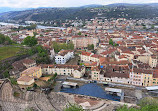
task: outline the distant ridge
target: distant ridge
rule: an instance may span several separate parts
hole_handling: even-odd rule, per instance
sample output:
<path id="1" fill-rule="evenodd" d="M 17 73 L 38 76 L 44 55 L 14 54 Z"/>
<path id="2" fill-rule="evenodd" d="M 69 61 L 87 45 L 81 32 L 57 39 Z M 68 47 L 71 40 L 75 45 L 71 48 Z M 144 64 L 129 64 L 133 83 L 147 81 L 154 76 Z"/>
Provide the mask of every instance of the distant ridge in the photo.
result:
<path id="1" fill-rule="evenodd" d="M 30 9 L 14 9 L 17 10 L 21 10 L 19 11 L 14 11 L 2 13 L 0 15 L 0 20 L 2 21 L 7 20 L 24 21 L 28 20 L 41 21 L 63 20 L 68 19 L 77 19 L 75 18 L 82 19 L 89 19 L 97 17 L 116 18 L 120 18 L 120 17 L 129 19 L 130 18 L 136 19 L 139 18 L 151 18 L 158 17 L 158 3 L 142 4 L 135 4 L 121 3 L 118 3 L 114 4 L 104 5 L 94 4 L 78 7 L 42 7 Z"/>

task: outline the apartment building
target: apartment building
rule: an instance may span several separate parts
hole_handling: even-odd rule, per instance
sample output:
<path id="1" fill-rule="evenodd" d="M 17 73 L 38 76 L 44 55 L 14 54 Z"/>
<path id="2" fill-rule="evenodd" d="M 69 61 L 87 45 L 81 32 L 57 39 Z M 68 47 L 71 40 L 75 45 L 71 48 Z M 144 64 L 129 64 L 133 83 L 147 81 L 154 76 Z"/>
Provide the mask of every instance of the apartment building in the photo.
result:
<path id="1" fill-rule="evenodd" d="M 98 66 L 94 67 L 91 67 L 91 79 L 94 80 L 100 80 L 100 68 L 99 70 Z"/>
<path id="2" fill-rule="evenodd" d="M 96 54 L 94 54 L 90 52 L 81 51 L 83 52 L 80 54 L 80 60 L 83 62 L 99 62 L 99 58 L 103 56 L 101 56 Z"/>
<path id="3" fill-rule="evenodd" d="M 152 86 L 153 78 L 153 71 L 151 70 L 139 69 L 135 68 L 131 70 L 130 75 L 130 84 L 138 86 Z"/>
<path id="4" fill-rule="evenodd" d="M 149 61 L 150 68 L 151 67 L 153 68 L 157 66 L 158 62 L 158 57 L 156 56 L 150 56 Z"/>
<path id="5" fill-rule="evenodd" d="M 98 43 L 99 43 L 99 39 L 97 37 L 93 37 L 81 36 L 73 36 L 72 39 L 73 45 L 74 43 L 74 48 L 81 49 L 87 49 L 88 45 L 89 45 L 93 44 L 95 49 Z"/>
<path id="6" fill-rule="evenodd" d="M 64 64 L 70 59 L 74 57 L 74 52 L 71 50 L 62 50 L 58 53 L 59 54 L 55 56 L 55 60 L 56 64 Z"/>
<path id="7" fill-rule="evenodd" d="M 44 65 L 45 64 L 41 65 L 42 69 L 42 73 L 45 74 L 51 74 L 49 75 L 57 73 L 58 75 L 62 75 L 71 76 L 75 78 L 81 78 L 85 73 L 85 67 L 77 65 L 70 65 L 56 64 L 57 65 L 53 64 L 47 65 L 48 64 Z"/>

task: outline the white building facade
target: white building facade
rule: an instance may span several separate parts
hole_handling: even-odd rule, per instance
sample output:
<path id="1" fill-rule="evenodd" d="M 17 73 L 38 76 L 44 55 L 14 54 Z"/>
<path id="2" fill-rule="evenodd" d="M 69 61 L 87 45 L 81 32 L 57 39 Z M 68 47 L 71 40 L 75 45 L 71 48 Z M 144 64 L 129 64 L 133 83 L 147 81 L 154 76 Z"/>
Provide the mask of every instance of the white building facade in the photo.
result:
<path id="1" fill-rule="evenodd" d="M 63 50 L 59 52 L 58 55 L 55 56 L 55 60 L 56 64 L 64 64 L 70 59 L 74 57 L 74 52 L 70 50 Z"/>

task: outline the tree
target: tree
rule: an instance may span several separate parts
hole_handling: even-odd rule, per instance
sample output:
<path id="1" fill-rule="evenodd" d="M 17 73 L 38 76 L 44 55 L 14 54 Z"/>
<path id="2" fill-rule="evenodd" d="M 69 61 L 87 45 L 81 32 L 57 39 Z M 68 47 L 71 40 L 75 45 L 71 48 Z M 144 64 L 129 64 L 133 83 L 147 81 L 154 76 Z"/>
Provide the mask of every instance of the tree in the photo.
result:
<path id="1" fill-rule="evenodd" d="M 17 82 L 15 78 L 10 78 L 10 80 L 13 85 L 17 85 Z"/>
<path id="2" fill-rule="evenodd" d="M 65 44 L 67 43 L 61 43 L 53 42 L 53 47 L 56 53 L 63 49 L 66 50 L 73 50 L 74 48 L 74 44 L 72 42 Z"/>
<path id="3" fill-rule="evenodd" d="M 14 42 L 10 39 L 11 38 L 2 34 L 0 34 L 0 44 L 3 44 L 8 45 L 13 43 Z"/>
<path id="4" fill-rule="evenodd" d="M 94 50 L 94 45 L 92 44 L 88 44 L 88 50 Z"/>
<path id="5" fill-rule="evenodd" d="M 35 88 L 37 88 L 38 86 L 35 82 L 33 86 Z"/>
<path id="6" fill-rule="evenodd" d="M 46 64 L 50 63 L 50 59 L 48 53 L 48 51 L 41 46 L 36 46 L 36 52 L 38 53 L 37 56 L 36 60 L 38 64 L 42 63 L 46 63 Z"/>
<path id="7" fill-rule="evenodd" d="M 83 33 L 79 32 L 78 35 L 81 35 Z"/>
<path id="8" fill-rule="evenodd" d="M 144 27 L 142 28 L 146 30 L 147 29 L 146 26 L 142 26 Z"/>
<path id="9" fill-rule="evenodd" d="M 29 26 L 23 27 L 24 29 L 31 30 L 36 29 L 37 25 L 36 24 L 32 24 Z"/>
<path id="10" fill-rule="evenodd" d="M 84 111 L 84 109 L 82 107 L 75 104 L 70 104 L 63 110 L 66 111 Z"/>
<path id="11" fill-rule="evenodd" d="M 154 99 L 150 97 L 145 97 L 147 98 L 143 98 L 142 101 L 141 99 L 138 105 L 139 106 L 141 107 L 139 108 L 128 108 L 127 105 L 122 106 L 117 109 L 117 111 L 158 111 L 158 103 L 157 99 Z"/>
<path id="12" fill-rule="evenodd" d="M 35 37 L 27 36 L 24 40 L 23 44 L 27 45 L 31 47 L 36 45 L 37 43 L 37 39 Z"/>
<path id="13" fill-rule="evenodd" d="M 156 27 L 153 25 L 152 24 L 151 29 L 154 29 Z"/>
<path id="14" fill-rule="evenodd" d="M 116 46 L 115 47 L 119 45 L 116 43 L 112 46 Z"/>
<path id="15" fill-rule="evenodd" d="M 110 37 L 109 44 L 109 45 L 113 45 L 114 44 L 112 39 Z"/>
<path id="16" fill-rule="evenodd" d="M 7 69 L 3 74 L 4 79 L 5 78 L 9 78 L 10 76 L 9 71 Z"/>
<path id="17" fill-rule="evenodd" d="M 33 32 L 35 38 L 36 36 L 37 35 L 39 34 L 37 32 Z"/>

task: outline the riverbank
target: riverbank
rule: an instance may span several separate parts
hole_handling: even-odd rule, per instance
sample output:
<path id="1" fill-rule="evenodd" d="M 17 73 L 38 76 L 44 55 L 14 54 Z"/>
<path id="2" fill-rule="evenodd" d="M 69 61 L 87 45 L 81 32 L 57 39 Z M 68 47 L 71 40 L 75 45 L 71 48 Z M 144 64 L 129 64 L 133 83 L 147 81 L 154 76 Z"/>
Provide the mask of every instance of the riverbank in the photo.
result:
<path id="1" fill-rule="evenodd" d="M 124 95 L 123 99 L 120 101 L 124 101 L 126 103 L 130 103 L 135 104 L 142 98 L 148 96 L 146 92 L 143 88 L 139 88 L 132 86 L 134 87 L 129 87 L 122 85 L 120 87 L 119 83 L 118 85 L 116 85 L 114 83 L 109 83 L 111 84 L 109 86 L 106 82 L 92 83 L 90 83 L 90 80 L 82 79 L 73 79 L 66 77 L 62 76 L 57 79 L 60 81 L 57 81 L 55 87 L 53 91 L 58 92 L 63 92 L 71 94 L 78 94 L 83 95 L 96 97 L 106 99 L 117 101 L 119 100 L 117 99 L 121 99 L 116 97 L 116 98 L 110 95 L 106 95 L 110 97 L 106 97 L 105 87 L 106 89 L 106 87 L 120 89 L 123 91 Z M 64 81 L 77 83 L 79 86 L 80 87 L 75 89 L 67 88 L 61 89 L 62 83 L 63 81 L 64 83 Z M 100 93 L 97 88 L 99 87 Z M 115 85 L 111 85 L 113 84 L 114 84 Z M 105 83 L 107 84 L 104 84 Z M 97 94 L 99 95 L 96 95 Z M 102 96 L 104 97 L 101 97 Z"/>

